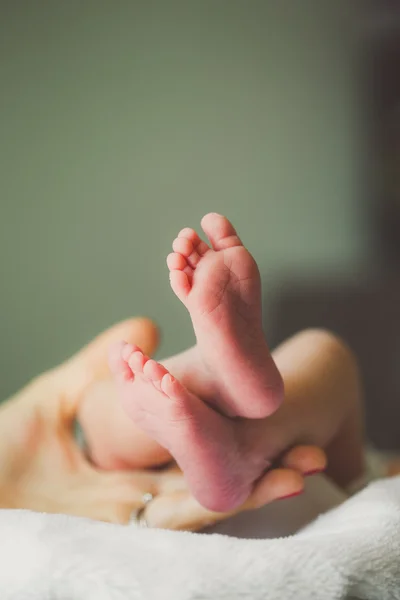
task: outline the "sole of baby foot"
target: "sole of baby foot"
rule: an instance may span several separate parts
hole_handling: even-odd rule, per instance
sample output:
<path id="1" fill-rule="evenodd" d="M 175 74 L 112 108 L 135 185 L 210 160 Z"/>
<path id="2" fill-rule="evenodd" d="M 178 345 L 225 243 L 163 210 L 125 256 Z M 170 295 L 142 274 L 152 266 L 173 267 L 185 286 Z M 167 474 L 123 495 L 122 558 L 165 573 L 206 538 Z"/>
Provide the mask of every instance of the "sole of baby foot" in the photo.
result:
<path id="1" fill-rule="evenodd" d="M 231 223 L 223 216 L 213 213 L 203 217 L 202 226 L 210 242 L 210 246 L 203 241 L 193 229 L 184 228 L 173 243 L 173 253 L 168 256 L 167 262 L 170 272 L 171 287 L 190 313 L 196 337 L 199 354 L 203 365 L 204 377 L 209 381 L 212 392 L 207 401 L 215 403 L 218 409 L 229 415 L 251 418 L 262 418 L 274 413 L 283 400 L 283 382 L 269 350 L 262 328 L 261 278 L 257 265 L 250 253 L 243 245 Z"/>
<path id="2" fill-rule="evenodd" d="M 123 406 L 128 415 L 136 424 L 172 455 L 183 472 L 189 488 L 197 500 L 209 510 L 223 512 L 232 510 L 244 503 L 251 493 L 255 481 L 270 464 L 260 455 L 255 455 L 248 446 L 248 440 L 241 436 L 241 422 L 220 414 L 190 392 L 160 364 L 148 358 L 136 346 L 125 344 L 114 350 L 110 360 L 110 365 L 120 388 Z"/>

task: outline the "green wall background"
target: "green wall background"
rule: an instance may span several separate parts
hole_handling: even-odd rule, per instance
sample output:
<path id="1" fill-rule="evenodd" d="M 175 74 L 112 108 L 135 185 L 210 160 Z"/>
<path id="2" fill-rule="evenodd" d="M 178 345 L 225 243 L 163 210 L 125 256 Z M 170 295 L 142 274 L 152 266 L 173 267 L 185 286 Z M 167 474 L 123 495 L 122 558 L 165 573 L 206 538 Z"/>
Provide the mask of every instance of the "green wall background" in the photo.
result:
<path id="1" fill-rule="evenodd" d="M 323 0 L 285 1 L 91 1 L 75 2 L 2 2 L 0 21 L 0 165 L 1 372 L 0 391 L 2 398 L 40 371 L 57 363 L 102 329 L 120 318 L 136 314 L 151 315 L 162 325 L 164 336 L 161 354 L 178 351 L 193 341 L 189 319 L 169 289 L 165 258 L 175 233 L 184 226 L 197 226 L 202 215 L 212 209 L 229 215 L 259 262 L 265 281 L 266 298 L 282 273 L 303 274 L 352 270 L 366 252 L 366 240 L 360 225 L 359 191 L 357 185 L 357 157 L 358 147 L 356 62 L 358 51 L 347 3 Z"/>

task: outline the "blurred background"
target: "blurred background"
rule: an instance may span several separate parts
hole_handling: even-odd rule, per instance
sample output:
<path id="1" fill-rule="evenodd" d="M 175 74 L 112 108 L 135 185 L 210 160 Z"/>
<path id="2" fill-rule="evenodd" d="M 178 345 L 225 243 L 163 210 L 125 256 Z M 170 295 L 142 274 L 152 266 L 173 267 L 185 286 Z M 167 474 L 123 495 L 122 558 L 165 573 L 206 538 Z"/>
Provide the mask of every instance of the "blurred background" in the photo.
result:
<path id="1" fill-rule="evenodd" d="M 264 281 L 266 330 L 273 345 L 302 327 L 326 326 L 343 335 L 360 355 L 366 383 L 368 428 L 375 444 L 388 448 L 400 443 L 400 384 L 400 291 L 395 279 L 400 277 L 400 174 L 396 170 L 400 153 L 400 22 L 394 2 L 212 0 L 48 1 L 2 1 L 0 5 L 0 185 L 1 361 L 0 398 L 5 398 L 36 374 L 60 362 L 105 327 L 130 315 L 147 315 L 159 322 L 163 337 L 159 357 L 181 350 L 194 342 L 188 315 L 169 289 L 165 259 L 175 234 L 184 226 L 196 226 L 207 211 L 223 212 L 233 221 L 260 266 Z"/>

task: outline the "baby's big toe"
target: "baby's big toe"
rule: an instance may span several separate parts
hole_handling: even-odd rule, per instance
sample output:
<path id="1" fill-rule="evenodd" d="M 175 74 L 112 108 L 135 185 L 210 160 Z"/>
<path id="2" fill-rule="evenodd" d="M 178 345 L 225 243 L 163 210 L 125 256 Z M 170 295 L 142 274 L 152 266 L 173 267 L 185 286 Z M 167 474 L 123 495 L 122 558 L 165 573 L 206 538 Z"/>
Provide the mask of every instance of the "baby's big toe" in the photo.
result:
<path id="1" fill-rule="evenodd" d="M 243 245 L 233 226 L 227 218 L 216 213 L 209 213 L 203 217 L 201 224 L 203 229 L 210 241 L 214 250 L 222 250 Z"/>
<path id="2" fill-rule="evenodd" d="M 126 353 L 130 353 L 132 346 L 123 341 L 111 345 L 109 352 L 109 360 L 108 360 L 111 373 L 112 373 L 117 380 L 127 380 L 132 379 L 133 375 L 125 357 Z"/>

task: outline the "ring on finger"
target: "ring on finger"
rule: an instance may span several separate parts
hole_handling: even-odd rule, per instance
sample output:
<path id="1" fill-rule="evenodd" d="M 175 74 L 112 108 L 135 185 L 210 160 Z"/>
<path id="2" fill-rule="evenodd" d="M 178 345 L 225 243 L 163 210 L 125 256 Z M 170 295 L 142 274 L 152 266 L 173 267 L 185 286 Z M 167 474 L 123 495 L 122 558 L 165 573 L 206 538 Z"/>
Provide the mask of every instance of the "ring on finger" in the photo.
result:
<path id="1" fill-rule="evenodd" d="M 145 510 L 148 504 L 154 499 L 154 495 L 148 491 L 147 493 L 143 494 L 142 499 L 143 506 L 139 508 L 135 508 L 132 512 L 129 519 L 129 524 L 132 524 L 142 528 L 148 528 L 149 526 L 147 521 L 144 515 Z"/>

